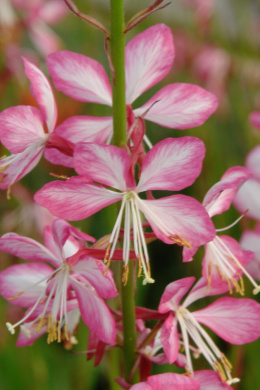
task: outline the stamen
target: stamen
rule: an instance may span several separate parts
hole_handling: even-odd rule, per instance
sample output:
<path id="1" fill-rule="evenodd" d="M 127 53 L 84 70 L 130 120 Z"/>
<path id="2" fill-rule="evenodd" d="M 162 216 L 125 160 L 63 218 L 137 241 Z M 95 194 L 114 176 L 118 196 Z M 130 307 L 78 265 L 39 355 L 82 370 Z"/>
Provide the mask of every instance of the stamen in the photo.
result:
<path id="1" fill-rule="evenodd" d="M 7 322 L 6 325 L 6 326 L 8 330 L 12 335 L 15 334 L 15 328 L 11 323 Z"/>
<path id="2" fill-rule="evenodd" d="M 171 236 L 167 237 L 170 239 L 178 245 L 184 246 L 190 249 L 193 249 L 192 245 L 185 239 L 179 235 L 177 234 L 176 233 L 175 237 Z"/>
<path id="3" fill-rule="evenodd" d="M 244 213 L 231 224 L 224 228 L 216 229 L 216 232 L 220 232 L 225 231 L 231 228 L 237 224 L 248 212 L 249 210 L 248 208 Z"/>

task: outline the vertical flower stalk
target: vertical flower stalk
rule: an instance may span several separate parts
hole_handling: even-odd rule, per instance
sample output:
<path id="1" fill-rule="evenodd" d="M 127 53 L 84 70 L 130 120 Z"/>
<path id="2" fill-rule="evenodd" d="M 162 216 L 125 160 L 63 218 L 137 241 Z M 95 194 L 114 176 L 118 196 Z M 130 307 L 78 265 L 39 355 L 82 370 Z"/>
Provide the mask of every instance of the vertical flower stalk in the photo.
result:
<path id="1" fill-rule="evenodd" d="M 113 67 L 112 78 L 113 108 L 113 142 L 116 146 L 121 147 L 126 144 L 127 140 L 126 100 L 125 99 L 125 53 L 124 16 L 124 0 L 110 0 L 111 16 L 110 54 Z M 122 306 L 124 342 L 123 348 L 124 370 L 125 378 L 128 380 L 135 361 L 135 346 L 136 342 L 135 323 L 134 285 L 133 266 L 129 263 L 128 283 L 121 288 Z M 122 276 L 124 271 L 122 264 Z"/>

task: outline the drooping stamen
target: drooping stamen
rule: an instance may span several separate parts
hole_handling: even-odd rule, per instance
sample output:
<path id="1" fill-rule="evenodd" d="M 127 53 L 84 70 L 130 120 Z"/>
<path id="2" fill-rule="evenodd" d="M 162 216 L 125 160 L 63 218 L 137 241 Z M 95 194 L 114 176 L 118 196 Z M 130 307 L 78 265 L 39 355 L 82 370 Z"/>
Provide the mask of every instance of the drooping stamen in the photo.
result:
<path id="1" fill-rule="evenodd" d="M 216 232 L 222 232 L 227 230 L 231 228 L 237 224 L 248 212 L 249 210 L 248 208 L 244 213 L 231 224 L 226 227 L 218 229 L 216 229 Z"/>
<path id="2" fill-rule="evenodd" d="M 220 245 L 221 246 L 225 249 L 228 254 L 228 256 L 235 264 L 244 274 L 252 284 L 254 286 L 253 293 L 255 295 L 259 293 L 260 291 L 260 285 L 257 285 L 257 284 L 253 278 L 249 273 L 242 265 L 239 261 L 230 250 L 223 240 L 219 239 L 221 238 L 217 236 L 215 238 Z"/>
<path id="3" fill-rule="evenodd" d="M 56 340 L 61 341 L 61 327 L 63 327 L 66 339 L 69 340 L 69 336 L 66 330 L 67 318 L 67 292 L 68 280 L 70 269 L 68 263 L 63 263 L 59 268 L 30 287 L 21 293 L 16 295 L 17 296 L 47 280 L 48 280 L 46 286 L 41 293 L 33 306 L 23 318 L 14 325 L 7 323 L 6 325 L 11 334 L 15 334 L 15 328 L 20 325 L 22 326 L 22 331 L 30 338 L 30 330 L 25 328 L 22 324 L 31 316 L 39 305 L 45 303 L 42 311 L 31 323 L 33 331 L 39 333 L 43 326 L 47 326 L 48 337 L 47 342 L 49 343 Z M 46 292 L 51 282 L 52 284 L 48 297 L 46 297 Z M 50 304 L 53 299 L 52 305 L 50 310 Z"/>
<path id="4" fill-rule="evenodd" d="M 216 236 L 210 243 L 206 244 L 206 248 L 207 246 L 213 254 L 214 262 L 212 260 L 209 264 L 207 274 L 208 290 L 210 287 L 212 275 L 212 270 L 213 266 L 215 267 L 222 279 L 226 281 L 228 285 L 230 294 L 232 294 L 232 288 L 235 287 L 236 291 L 242 295 L 244 295 L 244 286 L 242 278 L 236 268 L 234 268 L 234 262 L 227 253 L 223 249 L 219 244 L 218 240 L 216 240 Z M 236 279 L 236 277 L 240 280 L 240 285 Z"/>
<path id="5" fill-rule="evenodd" d="M 176 316 L 181 328 L 185 350 L 187 361 L 187 368 L 193 375 L 193 368 L 191 360 L 189 345 L 188 334 L 191 337 L 195 344 L 199 349 L 213 369 L 218 372 L 223 380 L 233 380 L 230 375 L 232 367 L 230 363 L 223 353 L 219 349 L 207 333 L 188 310 L 184 307 L 180 307 L 176 312 Z"/>

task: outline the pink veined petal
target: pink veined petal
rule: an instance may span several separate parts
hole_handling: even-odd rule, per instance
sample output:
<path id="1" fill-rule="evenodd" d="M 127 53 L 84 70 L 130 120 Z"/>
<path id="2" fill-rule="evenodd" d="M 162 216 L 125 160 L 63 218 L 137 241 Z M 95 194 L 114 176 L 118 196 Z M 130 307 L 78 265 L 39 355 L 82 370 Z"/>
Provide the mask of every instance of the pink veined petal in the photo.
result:
<path id="1" fill-rule="evenodd" d="M 161 329 L 161 335 L 160 337 L 162 346 L 165 354 L 169 363 L 170 364 L 174 363 L 178 356 L 179 348 L 179 341 L 178 336 L 177 321 L 174 317 L 172 313 L 171 312 L 165 321 Z"/>
<path id="2" fill-rule="evenodd" d="M 21 236 L 15 233 L 7 233 L 0 238 L 0 251 L 6 252 L 25 260 L 36 261 L 45 261 L 50 262 L 54 261 L 57 264 L 57 259 L 55 255 L 41 244 L 34 240 L 23 236 Z"/>
<path id="3" fill-rule="evenodd" d="M 236 166 L 228 169 L 222 177 L 220 181 L 213 186 L 207 193 L 204 198 L 203 203 L 211 217 L 217 214 L 220 214 L 225 211 L 228 210 L 239 188 L 243 183 L 246 180 L 252 175 L 247 168 L 243 167 Z"/>
<path id="4" fill-rule="evenodd" d="M 43 118 L 41 112 L 37 108 L 29 106 L 14 106 L 6 109 L 0 113 L 0 138 L 2 143 L 10 152 L 15 154 L 23 152 L 26 148 L 46 139 L 43 126 Z"/>
<path id="5" fill-rule="evenodd" d="M 251 299 L 243 298 L 239 299 L 235 298 L 224 297 L 219 299 L 204 309 L 192 313 L 196 320 L 212 329 L 217 335 L 229 343 L 239 345 L 251 342 L 260 337 L 260 329 L 259 325 L 260 319 L 260 304 Z"/>
<path id="6" fill-rule="evenodd" d="M 260 145 L 258 145 L 251 150 L 247 156 L 246 163 L 247 168 L 251 171 L 253 175 L 256 179 L 260 180 Z"/>
<path id="7" fill-rule="evenodd" d="M 128 188 L 135 185 L 134 181 L 129 172 L 130 168 L 130 160 L 126 151 L 115 146 L 109 145 L 101 145 L 89 143 L 80 143 L 75 146 L 74 157 L 74 165 L 76 172 L 80 175 L 85 176 L 96 182 L 124 191 Z"/>
<path id="8" fill-rule="evenodd" d="M 72 267 L 73 272 L 78 274 L 84 276 L 84 278 L 88 280 L 90 284 L 94 286 L 94 287 L 102 299 L 108 299 L 116 297 L 118 294 L 113 278 L 112 273 L 109 269 L 104 276 L 105 268 L 106 268 L 103 262 L 102 262 L 90 257 L 83 257 L 77 264 Z"/>
<path id="9" fill-rule="evenodd" d="M 112 102 L 111 87 L 107 76 L 103 66 L 93 59 L 86 56 L 68 51 L 59 51 L 48 56 L 47 61 L 48 70 L 53 79 L 56 89 L 73 98 L 80 101 L 105 104 L 111 106 Z"/>
<path id="10" fill-rule="evenodd" d="M 158 24 L 151 27 L 134 37 L 126 46 L 125 54 L 126 74 L 126 98 L 127 104 L 130 104 L 145 91 L 163 79 L 167 75 L 171 68 L 175 56 L 172 34 L 170 28 L 163 24 Z"/>
<path id="11" fill-rule="evenodd" d="M 95 239 L 89 235 L 86 234 L 80 231 L 71 225 L 67 222 L 61 219 L 55 219 L 52 225 L 52 231 L 53 237 L 55 241 L 61 252 L 62 252 L 64 248 L 64 253 L 66 252 L 64 246 L 68 239 L 73 238 L 77 239 L 77 241 L 86 241 L 95 242 Z"/>
<path id="12" fill-rule="evenodd" d="M 172 310 L 173 311 L 177 311 L 179 304 L 179 303 L 182 298 L 188 291 L 192 285 L 195 281 L 195 277 L 188 277 L 173 282 L 168 285 L 165 289 L 163 294 L 161 298 L 158 310 L 161 313 L 165 313 Z"/>
<path id="13" fill-rule="evenodd" d="M 254 111 L 256 112 L 252 112 L 249 117 L 249 120 L 252 125 L 258 129 L 260 129 L 260 112 L 258 111 Z"/>
<path id="14" fill-rule="evenodd" d="M 64 257 L 62 252 L 57 244 L 54 239 L 52 230 L 51 226 L 46 226 L 44 230 L 44 243 L 46 248 L 52 253 L 55 258 L 55 261 L 50 261 L 54 266 L 58 268 L 64 261 Z"/>
<path id="15" fill-rule="evenodd" d="M 260 204 L 259 200 L 260 186 L 260 182 L 253 178 L 249 178 L 239 189 L 233 202 L 235 206 L 239 212 L 244 213 L 247 209 L 248 211 L 246 216 L 255 220 L 260 220 Z"/>
<path id="16" fill-rule="evenodd" d="M 81 142 L 91 142 L 99 144 L 104 144 L 112 133 L 113 129 L 112 117 L 102 117 L 80 116 L 75 116 L 67 119 L 55 129 L 55 133 L 64 138 L 74 143 L 75 144 Z"/>
<path id="17" fill-rule="evenodd" d="M 260 281 L 260 236 L 258 232 L 246 230 L 243 234 L 240 241 L 241 247 L 246 250 L 252 250 L 254 253 L 254 258 L 247 267 L 247 269 L 253 278 L 259 281 Z"/>
<path id="18" fill-rule="evenodd" d="M 191 247 L 199 246 L 212 240 L 215 235 L 215 228 L 204 207 L 199 202 L 192 198 L 184 195 L 174 195 L 169 197 L 153 200 L 142 200 L 139 198 L 136 200 L 138 207 L 144 214 L 147 220 L 151 226 L 155 234 L 159 239 L 168 244 L 172 244 L 175 243 Z"/>
<path id="19" fill-rule="evenodd" d="M 232 390 L 233 388 L 227 384 L 228 383 L 222 381 L 218 373 L 211 370 L 203 370 L 199 371 L 195 371 L 194 374 L 194 378 L 198 380 L 200 383 L 200 390 Z"/>
<path id="20" fill-rule="evenodd" d="M 75 221 L 84 219 L 105 207 L 122 199 L 122 194 L 114 192 L 93 184 L 86 184 L 83 182 L 76 182 L 73 180 L 69 179 L 65 182 L 55 181 L 47 184 L 35 194 L 34 198 L 37 203 L 49 209 L 53 215 L 69 220 Z"/>
<path id="21" fill-rule="evenodd" d="M 6 300 L 10 300 L 11 303 L 22 307 L 27 307 L 31 306 L 36 302 L 40 295 L 45 289 L 46 285 L 46 281 L 44 281 L 35 286 L 34 285 L 52 273 L 55 270 L 46 264 L 42 263 L 27 263 L 25 264 L 19 264 L 11 266 L 0 272 L 0 293 Z M 19 294 L 23 292 L 23 295 L 17 296 Z M 16 298 L 10 299 L 16 296 Z"/>
<path id="22" fill-rule="evenodd" d="M 188 377 L 183 375 L 172 373 L 162 373 L 164 374 L 159 374 L 147 377 L 147 382 L 141 382 L 131 387 L 130 386 L 130 390 L 200 390 L 200 382 L 193 378 Z"/>
<path id="23" fill-rule="evenodd" d="M 211 296 L 223 294 L 229 291 L 229 287 L 228 287 L 227 283 L 224 284 L 220 286 L 208 286 L 207 280 L 202 277 L 201 277 L 198 281 L 193 287 L 185 299 L 182 304 L 182 306 L 186 308 L 187 307 L 197 300 L 198 300 L 207 296 Z"/>
<path id="24" fill-rule="evenodd" d="M 148 377 L 148 382 L 152 387 L 152 389 L 159 390 L 173 389 L 176 390 L 199 390 L 200 388 L 200 383 L 196 379 L 187 377 L 187 376 L 182 375 L 173 373 L 163 373 L 165 374 L 160 374 Z"/>
<path id="25" fill-rule="evenodd" d="M 208 92 L 200 87 L 195 85 L 180 83 L 166 85 L 152 97 L 146 104 L 134 111 L 135 116 L 140 116 L 149 109 L 144 118 L 165 127 L 180 129 L 184 129 L 196 127 L 202 125 L 216 109 L 218 104 L 216 98 L 212 93 Z"/>
<path id="26" fill-rule="evenodd" d="M 136 191 L 140 192 L 148 190 L 171 190 L 178 191 L 192 184 L 199 175 L 202 167 L 202 163 L 205 153 L 205 147 L 202 141 L 197 138 L 186 136 L 188 137 L 174 138 L 168 138 L 156 144 L 147 154 L 144 159 L 140 179 Z"/>
<path id="27" fill-rule="evenodd" d="M 72 283 L 71 283 L 75 292 L 79 303 L 79 307 L 83 321 L 89 328 L 92 331 L 97 335 L 100 340 L 106 343 L 114 345 L 115 341 L 116 334 L 116 330 L 115 321 L 108 307 L 103 300 L 97 294 L 94 290 L 82 284 L 73 281 Z"/>
<path id="28" fill-rule="evenodd" d="M 48 128 L 49 132 L 52 132 L 56 123 L 57 117 L 57 109 L 52 89 L 48 80 L 40 70 L 33 64 L 29 61 L 27 59 L 23 58 L 25 69 L 25 74 L 29 79 L 31 83 L 31 91 L 37 102 L 38 103 Z"/>
<path id="29" fill-rule="evenodd" d="M 44 145 L 38 147 L 33 145 L 32 147 L 28 147 L 24 152 L 16 154 L 11 155 L 0 160 L 0 189 L 6 189 L 18 181 L 22 178 L 34 168 L 38 163 L 42 156 L 44 148 Z"/>

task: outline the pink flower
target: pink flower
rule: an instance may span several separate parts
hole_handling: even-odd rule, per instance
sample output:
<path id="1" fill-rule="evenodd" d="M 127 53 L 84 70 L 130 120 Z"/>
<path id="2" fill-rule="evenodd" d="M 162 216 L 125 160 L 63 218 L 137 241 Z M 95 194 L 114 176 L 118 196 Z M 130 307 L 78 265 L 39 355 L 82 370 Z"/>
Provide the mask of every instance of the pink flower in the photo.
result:
<path id="1" fill-rule="evenodd" d="M 37 102 L 40 109 L 30 106 L 18 106 L 5 109 L 0 115 L 0 139 L 4 146 L 12 153 L 10 156 L 2 158 L 0 162 L 0 188 L 4 189 L 8 188 L 9 193 L 12 185 L 23 177 L 34 168 L 39 161 L 44 151 L 48 137 L 53 132 L 57 116 L 57 109 L 52 90 L 48 80 L 38 68 L 27 60 L 23 59 L 25 68 L 25 72 L 31 83 L 31 91 Z M 44 131 L 46 126 L 48 133 Z"/>
<path id="2" fill-rule="evenodd" d="M 130 387 L 130 390 L 163 390 L 167 389 L 182 390 L 200 390 L 200 382 L 193 378 L 189 378 L 189 377 L 178 374 L 172 373 L 164 373 L 162 374 L 154 375 L 148 377 L 146 382 L 141 382 Z"/>
<path id="3" fill-rule="evenodd" d="M 247 271 L 252 275 L 252 277 L 259 281 L 260 281 L 260 225 L 258 224 L 254 230 L 245 230 L 242 235 L 240 242 L 241 247 L 245 250 L 249 250 L 254 252 L 254 256 L 253 260 L 249 263 L 247 267 Z"/>
<path id="4" fill-rule="evenodd" d="M 253 252 L 249 251 L 243 251 L 236 240 L 228 236 L 224 235 L 218 236 L 216 235 L 213 240 L 205 245 L 205 255 L 202 262 L 203 266 L 202 273 L 203 277 L 208 281 L 208 285 L 216 287 L 221 286 L 223 282 L 228 284 L 231 293 L 233 287 L 243 295 L 244 293 L 244 286 L 240 275 L 244 273 L 254 286 L 255 295 L 260 289 L 246 269 L 246 265 L 253 259 Z M 204 198 L 203 203 L 210 217 L 220 214 L 229 208 L 239 188 L 251 175 L 250 171 L 246 168 L 237 166 L 227 170 L 219 182 L 214 185 L 207 193 Z M 190 261 L 198 248 L 188 249 L 184 248 L 184 261 Z M 218 232 L 226 230 L 234 225 L 234 224 L 225 228 L 215 230 Z"/>
<path id="5" fill-rule="evenodd" d="M 206 325 L 219 336 L 228 342 L 239 345 L 251 342 L 257 339 L 260 335 L 259 323 L 260 317 L 260 305 L 256 302 L 250 299 L 240 299 L 225 297 L 219 299 L 204 309 L 192 312 L 188 311 L 188 306 L 197 300 L 208 295 L 220 294 L 225 292 L 225 288 L 211 288 L 209 292 L 207 286 L 205 279 L 200 279 L 181 305 L 180 301 L 190 288 L 195 281 L 195 277 L 188 277 L 169 284 L 162 295 L 158 309 L 159 313 L 169 313 L 165 321 L 161 331 L 161 341 L 169 363 L 173 363 L 178 355 L 179 343 L 178 325 L 179 323 L 187 359 L 187 370 L 193 375 L 193 370 L 190 353 L 189 338 L 191 338 L 200 351 L 204 356 L 214 371 L 218 372 L 223 380 L 227 380 L 227 384 L 231 384 L 238 380 L 232 378 L 230 373 L 231 367 L 227 359 L 200 324 Z"/>
<path id="6" fill-rule="evenodd" d="M 70 317 L 69 312 L 78 307 L 84 322 L 104 343 L 115 344 L 115 321 L 103 299 L 116 297 L 117 293 L 111 272 L 104 273 L 105 267 L 103 263 L 89 256 L 84 255 L 78 257 L 74 255 L 85 245 L 85 240 L 93 242 L 93 238 L 79 231 L 64 221 L 56 219 L 53 223 L 51 228 L 45 229 L 45 246 L 31 239 L 12 233 L 6 234 L 0 238 L 0 250 L 30 261 L 36 262 L 15 265 L 8 268 L 0 273 L 0 292 L 5 299 L 11 299 L 14 304 L 28 308 L 23 318 L 17 323 L 13 325 L 8 322 L 7 326 L 11 333 L 14 333 L 16 327 L 20 325 L 25 333 L 32 336 L 33 340 L 37 337 L 37 332 L 42 332 L 44 328 L 48 333 L 48 343 L 56 340 L 61 341 L 61 334 L 62 328 L 66 339 L 70 340 L 68 329 L 75 321 Z M 25 340 L 20 340 L 21 345 L 25 345 Z M 49 262 L 53 267 L 44 263 Z"/>
<path id="7" fill-rule="evenodd" d="M 247 156 L 245 166 L 251 171 L 252 177 L 243 184 L 239 190 L 234 200 L 234 204 L 237 209 L 242 213 L 248 210 L 247 217 L 251 218 L 258 221 L 260 220 L 260 204 L 258 195 L 260 190 L 260 145 L 258 145 L 254 148 L 253 148 Z"/>
<path id="8" fill-rule="evenodd" d="M 45 185 L 35 196 L 36 202 L 47 208 L 55 215 L 71 220 L 79 220 L 84 219 L 111 204 L 121 200 L 121 207 L 109 241 L 107 260 L 112 258 L 119 235 L 123 213 L 125 213 L 123 250 L 123 258 L 127 272 L 131 236 L 130 232 L 131 222 L 133 227 L 133 237 L 135 253 L 143 269 L 145 278 L 144 283 L 153 282 L 150 276 L 149 260 L 140 211 L 143 213 L 158 238 L 168 244 L 176 243 L 190 247 L 210 241 L 215 235 L 214 227 L 204 208 L 197 201 L 190 197 L 182 195 L 176 195 L 154 200 L 144 200 L 139 197 L 140 192 L 151 190 L 180 190 L 192 184 L 200 172 L 204 153 L 204 145 L 199 139 L 191 137 L 184 137 L 179 139 L 169 138 L 161 141 L 150 150 L 144 158 L 139 182 L 136 186 L 133 175 L 131 161 L 126 151 L 113 146 L 82 143 L 76 145 L 74 159 L 75 171 L 86 178 L 72 178 L 65 182 L 57 181 Z M 91 180 L 102 185 L 94 184 Z"/>
<path id="9" fill-rule="evenodd" d="M 132 104 L 140 95 L 160 81 L 169 73 L 174 59 L 173 37 L 170 29 L 162 23 L 149 28 L 137 36 L 128 43 L 125 50 L 126 102 L 130 110 Z M 177 83 L 165 86 L 159 91 L 145 104 L 141 107 L 133 110 L 135 117 L 142 116 L 146 119 L 169 128 L 185 129 L 201 125 L 215 111 L 217 104 L 215 96 L 196 85 Z M 47 59 L 48 68 L 56 88 L 74 99 L 86 102 L 98 103 L 112 106 L 112 94 L 109 80 L 102 65 L 93 59 L 80 54 L 67 51 L 62 51 L 51 54 Z M 103 140 L 110 139 L 112 135 L 112 117 L 97 118 L 82 116 L 70 118 L 57 128 L 57 134 L 74 143 L 87 141 L 95 142 L 88 137 L 98 136 Z"/>

